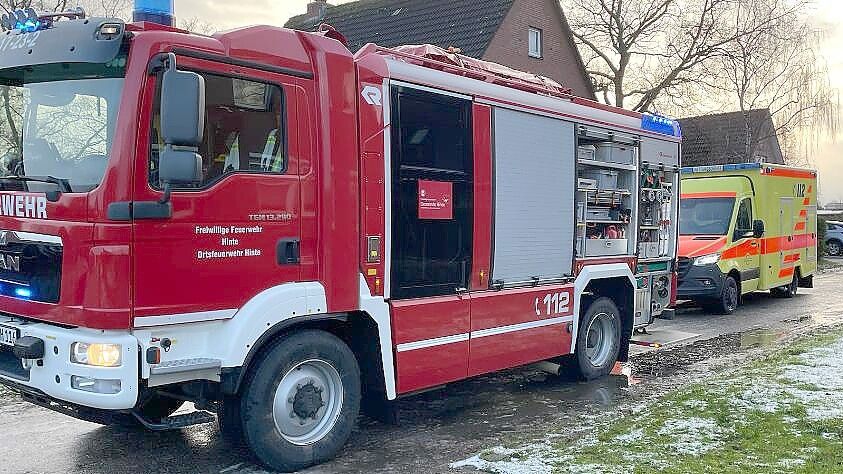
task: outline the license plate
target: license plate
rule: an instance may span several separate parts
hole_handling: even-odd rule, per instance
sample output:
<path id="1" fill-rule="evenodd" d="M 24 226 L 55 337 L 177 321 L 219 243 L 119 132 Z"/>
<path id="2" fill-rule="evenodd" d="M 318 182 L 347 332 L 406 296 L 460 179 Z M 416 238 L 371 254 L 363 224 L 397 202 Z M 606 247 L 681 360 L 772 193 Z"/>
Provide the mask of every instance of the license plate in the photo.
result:
<path id="1" fill-rule="evenodd" d="M 16 341 L 19 336 L 19 331 L 17 328 L 0 325 L 0 345 L 5 346 L 14 346 Z"/>

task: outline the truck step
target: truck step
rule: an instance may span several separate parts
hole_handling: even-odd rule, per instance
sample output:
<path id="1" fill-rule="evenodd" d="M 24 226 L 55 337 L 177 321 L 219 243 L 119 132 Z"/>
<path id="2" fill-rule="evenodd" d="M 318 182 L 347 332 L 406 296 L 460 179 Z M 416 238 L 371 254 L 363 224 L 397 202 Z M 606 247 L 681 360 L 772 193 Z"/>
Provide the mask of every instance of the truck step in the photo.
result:
<path id="1" fill-rule="evenodd" d="M 184 414 L 171 416 L 158 422 L 146 419 L 141 415 L 136 412 L 132 412 L 136 419 L 146 428 L 153 431 L 166 431 L 175 430 L 191 426 L 211 423 L 216 421 L 216 416 L 209 412 L 200 410 Z"/>
<path id="2" fill-rule="evenodd" d="M 195 358 L 193 359 L 186 359 L 167 361 L 152 366 L 150 370 L 152 375 L 163 375 L 187 372 L 192 372 L 202 370 L 220 369 L 222 364 L 221 360 L 205 358 Z"/>

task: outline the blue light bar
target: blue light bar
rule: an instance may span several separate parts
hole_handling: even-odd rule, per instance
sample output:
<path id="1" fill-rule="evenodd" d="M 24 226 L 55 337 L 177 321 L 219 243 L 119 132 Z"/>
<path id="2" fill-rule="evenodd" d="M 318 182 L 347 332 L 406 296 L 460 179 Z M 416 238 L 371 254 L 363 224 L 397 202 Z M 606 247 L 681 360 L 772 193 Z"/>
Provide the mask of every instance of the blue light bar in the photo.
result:
<path id="1" fill-rule="evenodd" d="M 642 129 L 661 134 L 678 137 L 682 136 L 679 122 L 663 116 L 645 113 L 642 117 Z"/>
<path id="2" fill-rule="evenodd" d="M 709 173 L 714 172 L 737 171 L 756 169 L 761 169 L 762 165 L 759 163 L 742 163 L 740 164 L 716 165 L 693 167 L 685 167 L 681 169 L 681 174 Z"/>
<path id="3" fill-rule="evenodd" d="M 133 12 L 133 20 L 137 22 L 145 21 L 170 26 L 175 26 L 174 4 L 174 0 L 135 0 Z"/>
<path id="4" fill-rule="evenodd" d="M 32 291 L 28 288 L 17 288 L 14 290 L 15 296 L 28 299 L 32 297 Z"/>

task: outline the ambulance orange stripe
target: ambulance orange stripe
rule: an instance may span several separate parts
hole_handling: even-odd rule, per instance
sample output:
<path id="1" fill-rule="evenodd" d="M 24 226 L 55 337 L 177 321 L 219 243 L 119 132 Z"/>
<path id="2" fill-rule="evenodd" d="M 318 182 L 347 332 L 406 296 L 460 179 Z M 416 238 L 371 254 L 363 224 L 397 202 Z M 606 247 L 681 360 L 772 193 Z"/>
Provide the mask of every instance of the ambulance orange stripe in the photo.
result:
<path id="1" fill-rule="evenodd" d="M 780 270 L 779 274 L 779 278 L 789 277 L 793 275 L 795 271 L 795 267 L 790 267 L 788 268 L 784 268 Z"/>
<path id="2" fill-rule="evenodd" d="M 787 264 L 788 263 L 795 263 L 799 261 L 800 259 L 800 255 L 798 254 L 793 254 L 785 257 L 783 263 Z"/>
<path id="3" fill-rule="evenodd" d="M 798 170 L 792 169 L 770 168 L 768 172 L 764 173 L 770 176 L 798 178 L 812 179 L 816 177 L 816 173 L 813 171 Z"/>
<path id="4" fill-rule="evenodd" d="M 806 227 L 806 222 L 800 222 L 796 224 L 795 229 L 797 231 L 804 231 Z"/>
<path id="5" fill-rule="evenodd" d="M 806 206 L 808 206 L 810 204 L 810 200 L 809 198 L 805 198 L 803 201 L 803 205 Z"/>
<path id="6" fill-rule="evenodd" d="M 800 218 L 806 218 L 807 216 L 807 210 L 804 209 L 800 211 Z"/>

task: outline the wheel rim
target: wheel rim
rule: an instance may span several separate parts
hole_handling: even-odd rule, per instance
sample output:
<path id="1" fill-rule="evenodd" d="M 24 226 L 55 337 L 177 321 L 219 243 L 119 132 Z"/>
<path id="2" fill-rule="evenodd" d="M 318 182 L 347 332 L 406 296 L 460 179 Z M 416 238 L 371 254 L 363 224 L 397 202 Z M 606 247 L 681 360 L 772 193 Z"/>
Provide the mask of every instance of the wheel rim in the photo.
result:
<path id="1" fill-rule="evenodd" d="M 284 375 L 276 390 L 273 407 L 273 416 L 276 428 L 283 438 L 296 445 L 308 445 L 319 441 L 331 431 L 336 423 L 341 411 L 343 400 L 343 387 L 341 378 L 337 370 L 328 362 L 316 359 L 300 362 Z"/>
<path id="2" fill-rule="evenodd" d="M 591 321 L 588 326 L 586 334 L 586 356 L 590 363 L 595 367 L 603 367 L 608 361 L 612 354 L 614 326 L 613 324 L 614 316 L 604 312 L 596 315 Z"/>
<path id="3" fill-rule="evenodd" d="M 835 256 L 839 254 L 841 250 L 840 246 L 837 242 L 832 242 L 827 244 L 828 253 Z"/>
<path id="4" fill-rule="evenodd" d="M 737 305 L 737 301 L 738 297 L 737 295 L 738 291 L 737 292 L 737 287 L 733 285 L 729 285 L 727 289 L 727 309 L 730 311 L 734 311 Z"/>

